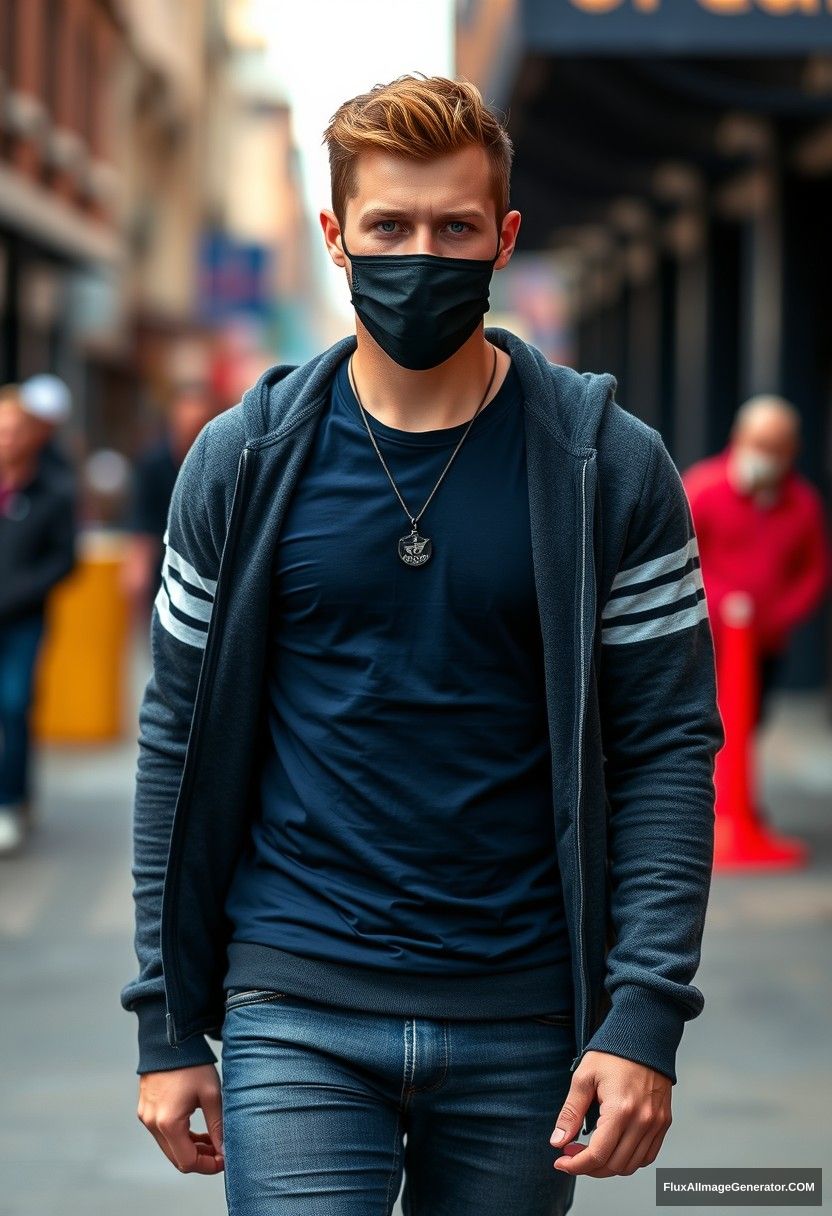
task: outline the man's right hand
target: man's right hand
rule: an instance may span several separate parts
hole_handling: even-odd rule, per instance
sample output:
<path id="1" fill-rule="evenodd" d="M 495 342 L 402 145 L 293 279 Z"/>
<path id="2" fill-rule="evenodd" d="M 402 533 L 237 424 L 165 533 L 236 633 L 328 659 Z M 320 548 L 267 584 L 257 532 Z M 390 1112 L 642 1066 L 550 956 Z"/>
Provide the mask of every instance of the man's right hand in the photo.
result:
<path id="1" fill-rule="evenodd" d="M 221 1086 L 219 1074 L 213 1063 L 179 1069 L 148 1073 L 140 1076 L 138 1118 L 152 1134 L 168 1158 L 183 1173 L 217 1174 L 224 1169 Z M 208 1131 L 204 1134 L 190 1131 L 190 1117 L 197 1108 L 201 1108 Z"/>

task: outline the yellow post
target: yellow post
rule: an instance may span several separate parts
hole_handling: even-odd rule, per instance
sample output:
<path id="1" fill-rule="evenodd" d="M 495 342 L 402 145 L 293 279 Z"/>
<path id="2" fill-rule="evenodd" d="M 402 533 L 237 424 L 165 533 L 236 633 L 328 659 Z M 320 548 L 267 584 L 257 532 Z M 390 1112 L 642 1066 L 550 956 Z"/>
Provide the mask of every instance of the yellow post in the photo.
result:
<path id="1" fill-rule="evenodd" d="M 35 697 L 32 713 L 32 732 L 37 739 L 51 743 L 94 743 L 118 740 L 124 732 L 126 682 L 128 671 L 129 610 L 119 579 L 125 548 L 125 534 L 96 530 L 81 531 L 78 542 L 79 560 L 75 571 L 53 589 L 46 607 L 46 627 L 35 679 Z"/>

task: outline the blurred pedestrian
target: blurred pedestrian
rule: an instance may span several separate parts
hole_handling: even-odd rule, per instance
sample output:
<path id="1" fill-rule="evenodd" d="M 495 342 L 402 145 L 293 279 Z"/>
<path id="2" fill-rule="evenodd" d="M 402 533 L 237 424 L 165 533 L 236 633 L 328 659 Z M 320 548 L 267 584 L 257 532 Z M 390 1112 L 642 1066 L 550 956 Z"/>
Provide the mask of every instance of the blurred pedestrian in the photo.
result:
<path id="1" fill-rule="evenodd" d="M 817 609 L 830 579 L 830 555 L 821 495 L 794 467 L 801 440 L 800 415 L 793 405 L 777 395 L 757 395 L 746 401 L 737 412 L 726 447 L 720 452 L 691 466 L 682 476 L 697 530 L 701 568 L 714 634 L 716 653 L 720 654 L 722 611 L 747 612 L 755 637 L 759 682 L 758 727 L 765 719 L 772 691 L 781 673 L 791 632 Z"/>
<path id="2" fill-rule="evenodd" d="M 34 818 L 30 774 L 30 743 L 29 720 L 37 658 L 44 633 L 46 600 L 51 589 L 72 570 L 75 563 L 76 489 L 72 471 L 53 443 L 57 428 L 70 415 L 71 399 L 67 386 L 56 377 L 43 374 L 25 381 L 20 387 L 6 386 L 0 393 L 0 853 L 12 852 L 22 844 Z"/>
<path id="3" fill-rule="evenodd" d="M 177 384 L 173 389 L 166 414 L 164 434 L 138 456 L 133 471 L 131 501 L 126 528 L 130 534 L 123 571 L 123 586 L 139 619 L 147 617 L 161 579 L 163 541 L 171 495 L 182 461 L 204 425 L 216 412 L 214 395 L 206 383 L 194 380 Z"/>

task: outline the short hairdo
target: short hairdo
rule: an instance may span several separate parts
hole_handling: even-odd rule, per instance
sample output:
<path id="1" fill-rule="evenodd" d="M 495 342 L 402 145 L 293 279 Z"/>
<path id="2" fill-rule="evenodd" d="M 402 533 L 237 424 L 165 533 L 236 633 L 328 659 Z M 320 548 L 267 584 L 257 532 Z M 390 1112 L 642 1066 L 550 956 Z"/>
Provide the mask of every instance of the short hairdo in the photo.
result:
<path id="1" fill-rule="evenodd" d="M 514 149 L 503 120 L 487 106 L 478 87 L 466 80 L 412 73 L 403 75 L 386 84 L 376 84 L 370 91 L 343 102 L 330 119 L 322 140 L 328 145 L 333 210 L 343 230 L 347 201 L 356 194 L 356 161 L 361 152 L 381 150 L 420 160 L 428 160 L 473 145 L 483 146 L 490 160 L 493 194 L 498 221 L 509 211 L 510 175 Z"/>

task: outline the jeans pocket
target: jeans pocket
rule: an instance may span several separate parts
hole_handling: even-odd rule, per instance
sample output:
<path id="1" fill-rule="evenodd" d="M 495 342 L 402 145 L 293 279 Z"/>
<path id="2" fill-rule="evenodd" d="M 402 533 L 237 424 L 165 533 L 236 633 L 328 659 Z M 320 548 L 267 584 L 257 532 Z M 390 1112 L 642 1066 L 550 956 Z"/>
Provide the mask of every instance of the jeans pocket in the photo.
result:
<path id="1" fill-rule="evenodd" d="M 232 988 L 227 991 L 224 1007 L 226 1012 L 246 1005 L 270 1001 L 285 997 L 286 993 L 274 990 L 261 988 L 245 989 L 238 989 Z"/>
<path id="2" fill-rule="evenodd" d="M 570 1012 L 553 1012 L 539 1015 L 534 1015 L 529 1019 L 540 1024 L 563 1027 L 572 1027 L 574 1022 L 574 1015 Z"/>

